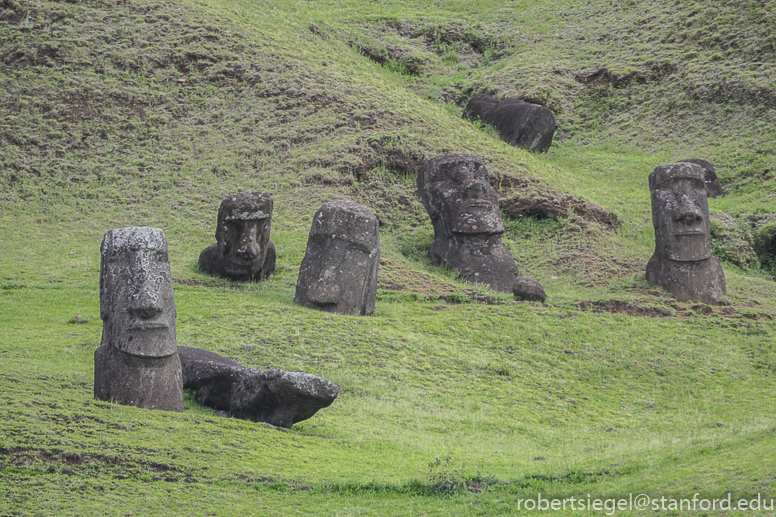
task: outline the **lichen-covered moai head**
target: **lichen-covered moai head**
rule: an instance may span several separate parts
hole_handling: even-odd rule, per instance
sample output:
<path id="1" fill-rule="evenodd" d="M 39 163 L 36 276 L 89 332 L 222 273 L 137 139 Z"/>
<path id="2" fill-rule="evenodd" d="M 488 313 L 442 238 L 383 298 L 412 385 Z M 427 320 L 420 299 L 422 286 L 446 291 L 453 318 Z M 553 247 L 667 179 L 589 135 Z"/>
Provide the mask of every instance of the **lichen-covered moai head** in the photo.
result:
<path id="1" fill-rule="evenodd" d="M 648 282 L 665 288 L 680 301 L 685 301 L 697 299 L 705 303 L 719 303 L 726 292 L 726 283 L 724 273 L 718 259 L 712 256 L 710 232 L 710 217 L 703 170 L 700 165 L 686 162 L 659 165 L 649 176 L 652 206 L 652 214 L 656 245 L 654 253 L 647 266 L 646 275 Z"/>
<path id="2" fill-rule="evenodd" d="M 705 189 L 704 174 L 700 166 L 693 164 L 682 162 L 658 166 L 649 176 L 649 183 L 651 192 L 653 225 L 655 229 L 656 243 L 656 252 L 669 260 L 680 261 L 695 261 L 708 259 L 711 255 L 710 223 L 708 202 Z"/>
<path id="3" fill-rule="evenodd" d="M 470 282 L 485 284 L 496 290 L 511 292 L 515 278 L 520 274 L 511 254 L 502 243 L 501 236 L 504 232 L 497 194 L 489 182 L 489 173 L 482 158 L 464 154 L 449 154 L 430 159 L 418 175 L 417 184 L 424 207 L 431 218 L 436 237 L 429 250 L 429 255 L 434 265 L 446 264 L 457 271 Z"/>
<path id="4" fill-rule="evenodd" d="M 222 260 L 226 273 L 235 276 L 255 275 L 265 262 L 269 248 L 273 199 L 267 192 L 244 192 L 227 197 L 221 203 L 218 214 L 216 234 L 218 253 Z"/>
<path id="5" fill-rule="evenodd" d="M 375 309 L 377 284 L 380 256 L 379 223 L 377 217 L 368 209 L 354 202 L 346 200 L 326 202 L 315 214 L 309 235 L 306 252 L 300 267 L 296 290 L 295 301 L 302 305 L 330 312 L 353 315 L 370 315 Z"/>
<path id="6" fill-rule="evenodd" d="M 488 235 L 505 233 L 500 213 L 497 194 L 489 182 L 489 173 L 482 158 L 473 155 L 451 154 L 432 158 L 419 173 L 417 183 L 423 204 L 430 216 L 437 237 L 447 237 L 455 233 L 465 235 Z"/>
<path id="7" fill-rule="evenodd" d="M 103 321 L 102 345 L 95 351 L 95 396 L 100 399 L 146 408 L 182 411 L 182 377 L 177 351 L 175 327 L 176 312 L 166 239 L 162 230 L 148 227 L 132 227 L 112 230 L 106 233 L 101 246 L 100 297 L 100 314 Z"/>
<path id="8" fill-rule="evenodd" d="M 210 274 L 234 280 L 243 281 L 264 280 L 275 268 L 276 253 L 274 245 L 270 240 L 273 200 L 267 192 L 244 192 L 228 196 L 222 201 L 218 213 L 216 233 L 217 242 L 202 251 L 199 258 L 199 267 Z"/>
<path id="9" fill-rule="evenodd" d="M 102 340 L 123 353 L 141 357 L 166 357 L 177 353 L 175 327 L 176 312 L 166 239 L 162 230 L 148 227 L 133 227 L 112 230 L 105 235 L 101 248 L 102 257 L 100 279 L 100 313 L 104 323 Z"/>

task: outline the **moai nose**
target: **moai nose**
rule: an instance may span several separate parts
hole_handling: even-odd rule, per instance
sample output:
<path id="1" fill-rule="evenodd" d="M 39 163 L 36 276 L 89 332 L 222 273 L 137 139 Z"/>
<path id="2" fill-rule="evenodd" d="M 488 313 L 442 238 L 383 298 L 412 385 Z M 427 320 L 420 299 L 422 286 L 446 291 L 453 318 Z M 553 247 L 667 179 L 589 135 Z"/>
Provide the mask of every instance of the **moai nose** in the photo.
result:
<path id="1" fill-rule="evenodd" d="M 149 282 L 144 282 L 138 297 L 132 304 L 129 309 L 130 314 L 135 317 L 144 320 L 150 320 L 159 317 L 163 311 L 159 297 L 159 293 L 151 286 Z"/>
<path id="2" fill-rule="evenodd" d="M 241 237 L 237 251 L 238 258 L 249 261 L 256 259 L 260 255 L 261 249 L 256 237 L 255 232 L 245 232 Z"/>
<path id="3" fill-rule="evenodd" d="M 679 214 L 677 220 L 684 225 L 696 225 L 702 221 L 702 213 L 699 207 L 696 206 L 687 196 L 683 196 L 680 207 Z"/>
<path id="4" fill-rule="evenodd" d="M 469 184 L 465 187 L 464 192 L 465 197 L 470 198 L 483 198 L 487 193 L 487 184 L 480 181 L 476 181 Z"/>

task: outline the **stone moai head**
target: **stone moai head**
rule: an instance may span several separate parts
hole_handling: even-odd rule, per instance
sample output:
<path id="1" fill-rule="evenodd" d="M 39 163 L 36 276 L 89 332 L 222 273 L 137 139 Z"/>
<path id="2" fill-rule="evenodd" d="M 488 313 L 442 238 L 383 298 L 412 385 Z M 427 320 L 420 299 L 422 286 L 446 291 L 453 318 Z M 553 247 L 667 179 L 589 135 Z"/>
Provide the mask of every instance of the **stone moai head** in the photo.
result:
<path id="1" fill-rule="evenodd" d="M 718 259 L 712 255 L 710 233 L 710 217 L 703 170 L 700 165 L 686 162 L 659 165 L 649 176 L 652 206 L 652 213 L 656 244 L 655 251 L 646 268 L 646 278 L 649 283 L 663 287 L 680 301 L 699 300 L 705 303 L 719 303 L 726 292 L 726 282 L 724 272 Z"/>
<path id="2" fill-rule="evenodd" d="M 100 314 L 103 321 L 103 343 L 127 355 L 152 358 L 166 357 L 177 353 L 175 326 L 176 312 L 166 239 L 162 230 L 149 227 L 132 227 L 112 230 L 105 235 L 101 248 L 100 295 Z"/>
<path id="3" fill-rule="evenodd" d="M 431 218 L 436 237 L 447 238 L 454 234 L 465 235 L 491 235 L 504 233 L 497 194 L 489 182 L 489 173 L 482 158 L 476 156 L 463 154 L 450 154 L 432 158 L 419 173 L 417 183 L 423 204 Z"/>
<path id="4" fill-rule="evenodd" d="M 482 157 L 463 154 L 447 154 L 430 159 L 418 175 L 417 184 L 423 204 L 432 221 L 435 238 L 429 249 L 429 256 L 434 265 L 447 264 L 470 282 L 485 284 L 496 290 L 512 292 L 514 280 L 520 274 L 513 257 L 500 238 L 505 231 L 501 216 L 497 193 L 489 183 L 490 177 Z"/>
<path id="5" fill-rule="evenodd" d="M 232 195 L 223 200 L 219 208 L 216 233 L 217 247 L 217 254 L 227 275 L 235 277 L 253 277 L 265 264 L 270 244 L 270 236 L 273 200 L 267 192 L 244 192 Z"/>
<path id="6" fill-rule="evenodd" d="M 368 315 L 373 313 L 375 308 L 377 283 L 380 254 L 379 225 L 377 217 L 368 209 L 352 201 L 338 200 L 325 203 L 314 215 L 304 258 L 301 264 L 294 301 L 306 306 L 330 312 L 353 315 Z"/>
<path id="7" fill-rule="evenodd" d="M 684 162 L 658 166 L 649 176 L 651 195 L 653 225 L 655 229 L 656 245 L 656 253 L 669 260 L 684 262 L 692 262 L 708 259 L 711 255 L 710 221 L 708 204 L 703 171 L 699 165 Z"/>
<path id="8" fill-rule="evenodd" d="M 166 239 L 161 229 L 147 227 L 132 227 L 112 230 L 106 233 L 101 246 L 100 297 L 100 313 L 103 324 L 102 344 L 95 350 L 94 390 L 95 398 L 144 408 L 174 411 L 183 411 L 182 372 L 177 350 L 175 326 L 176 312 Z"/>

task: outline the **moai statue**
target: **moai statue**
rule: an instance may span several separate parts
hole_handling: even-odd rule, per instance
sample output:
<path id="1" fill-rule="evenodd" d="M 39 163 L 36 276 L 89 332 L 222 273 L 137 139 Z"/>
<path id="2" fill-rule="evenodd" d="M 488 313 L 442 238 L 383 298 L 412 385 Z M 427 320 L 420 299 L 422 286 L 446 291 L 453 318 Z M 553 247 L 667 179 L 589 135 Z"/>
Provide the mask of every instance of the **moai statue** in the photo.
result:
<path id="1" fill-rule="evenodd" d="M 95 352 L 94 395 L 99 399 L 143 408 L 176 411 L 183 411 L 183 386 L 181 365 L 177 351 L 175 326 L 176 312 L 166 239 L 162 230 L 149 227 L 131 227 L 112 230 L 106 233 L 101 246 L 100 295 L 100 315 L 103 322 L 102 344 Z"/>
<path id="2" fill-rule="evenodd" d="M 183 372 L 184 388 L 195 391 L 202 404 L 217 410 L 229 411 L 233 417 L 254 421 L 264 422 L 289 429 L 293 424 L 309 418 L 321 409 L 330 406 L 336 398 L 341 387 L 322 378 L 303 372 L 287 372 L 280 369 L 262 370 L 245 367 L 235 360 L 207 351 L 195 348 L 178 347 Z"/>
<path id="3" fill-rule="evenodd" d="M 686 162 L 659 165 L 649 176 L 649 184 L 651 192 L 652 215 L 656 244 L 655 251 L 646 268 L 646 277 L 649 284 L 662 286 L 681 302 L 697 299 L 705 303 L 718 303 L 726 293 L 726 282 L 723 270 L 717 258 L 712 256 L 711 247 L 709 210 L 704 181 L 704 172 L 701 166 Z"/>
<path id="4" fill-rule="evenodd" d="M 380 257 L 379 225 L 377 217 L 365 207 L 349 200 L 337 200 L 325 203 L 314 215 L 305 254 L 300 267 L 295 296 L 295 302 L 305 306 L 335 313 L 360 316 L 372 314 L 375 309 L 378 272 Z"/>
<path id="5" fill-rule="evenodd" d="M 200 255 L 198 264 L 201 269 L 212 275 L 239 281 L 248 281 L 263 280 L 275 269 L 276 255 L 274 244 L 269 240 L 270 236 L 273 200 L 267 192 L 244 192 L 229 196 L 222 201 L 218 213 L 216 233 L 217 242 L 204 249 Z"/>
<path id="6" fill-rule="evenodd" d="M 423 204 L 431 219 L 436 237 L 429 250 L 429 256 L 434 265 L 446 264 L 458 272 L 469 282 L 485 284 L 498 291 L 512 292 L 514 283 L 519 274 L 518 268 L 511 254 L 502 243 L 501 236 L 505 231 L 502 221 L 496 192 L 489 183 L 489 175 L 483 159 L 477 156 L 461 154 L 449 154 L 430 159 L 418 175 L 417 184 Z"/>

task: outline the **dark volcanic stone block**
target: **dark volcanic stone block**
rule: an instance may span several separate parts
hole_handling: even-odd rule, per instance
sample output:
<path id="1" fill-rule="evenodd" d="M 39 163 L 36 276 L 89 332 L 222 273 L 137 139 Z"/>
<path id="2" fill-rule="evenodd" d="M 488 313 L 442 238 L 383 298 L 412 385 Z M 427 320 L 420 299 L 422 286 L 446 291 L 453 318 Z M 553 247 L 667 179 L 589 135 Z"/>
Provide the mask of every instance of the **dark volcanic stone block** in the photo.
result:
<path id="1" fill-rule="evenodd" d="M 370 315 L 375 309 L 380 253 L 379 222 L 376 216 L 366 208 L 352 201 L 338 200 L 325 203 L 314 215 L 305 254 L 300 267 L 295 296 L 295 302 L 305 306 L 331 312 L 352 315 Z"/>
<path id="2" fill-rule="evenodd" d="M 521 101 L 517 99 L 510 98 L 499 101 L 485 94 L 478 94 L 470 100 L 465 109 L 466 116 L 470 118 L 478 118 L 495 127 L 504 141 L 516 147 L 538 151 L 546 151 L 550 147 L 556 128 L 556 120 L 554 114 L 546 107 Z"/>
<path id="3" fill-rule="evenodd" d="M 436 238 L 430 247 L 429 255 L 434 265 L 446 264 L 457 271 L 470 282 L 486 284 L 497 291 L 512 292 L 514 279 L 520 274 L 512 256 L 501 241 L 501 235 L 504 231 L 496 192 L 490 184 L 488 171 L 481 157 L 462 154 L 450 154 L 436 157 L 428 161 L 418 176 L 417 184 L 424 207 L 431 218 Z"/>
<path id="4" fill-rule="evenodd" d="M 711 246 L 709 210 L 702 167 L 696 164 L 682 162 L 658 166 L 648 177 L 651 192 L 653 225 L 655 229 L 656 249 L 647 266 L 646 277 L 650 284 L 659 285 L 667 290 L 680 301 L 697 299 L 705 303 L 719 303 L 726 292 L 725 275 L 717 258 L 712 256 Z"/>
<path id="5" fill-rule="evenodd" d="M 139 407 L 175 411 L 183 411 L 181 366 L 177 353 L 175 326 L 176 313 L 166 240 L 162 230 L 148 227 L 133 227 L 112 230 L 105 234 L 101 249 L 100 292 L 100 313 L 103 324 L 102 344 L 95 352 L 94 394 L 96 398 Z"/>
<path id="6" fill-rule="evenodd" d="M 198 264 L 201 269 L 212 275 L 239 281 L 248 281 L 263 280 L 275 269 L 276 253 L 274 244 L 270 240 L 273 200 L 267 192 L 244 192 L 229 196 L 222 201 L 218 213 L 216 233 L 217 242 L 204 249 L 200 255 Z"/>
<path id="7" fill-rule="evenodd" d="M 288 372 L 278 369 L 265 371 L 245 367 L 235 360 L 197 348 L 179 347 L 179 353 L 183 370 L 183 388 L 196 391 L 202 404 L 217 410 L 228 411 L 237 418 L 268 423 L 275 426 L 288 428 L 296 423 L 312 417 L 318 410 L 330 406 L 338 395 L 340 386 L 313 375 L 302 372 Z"/>

